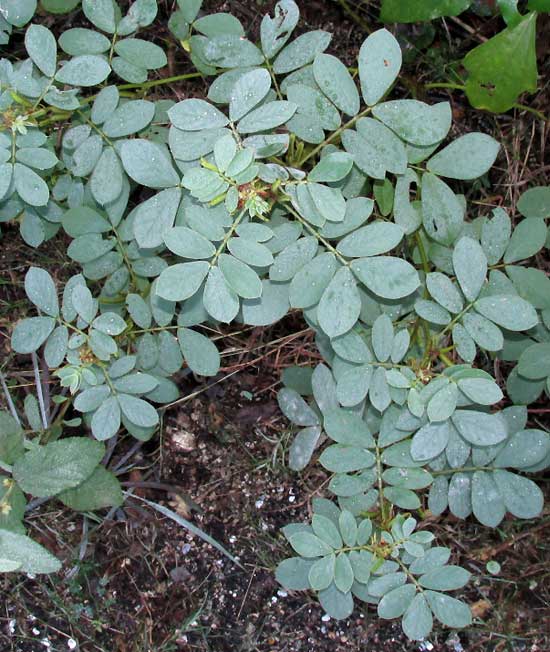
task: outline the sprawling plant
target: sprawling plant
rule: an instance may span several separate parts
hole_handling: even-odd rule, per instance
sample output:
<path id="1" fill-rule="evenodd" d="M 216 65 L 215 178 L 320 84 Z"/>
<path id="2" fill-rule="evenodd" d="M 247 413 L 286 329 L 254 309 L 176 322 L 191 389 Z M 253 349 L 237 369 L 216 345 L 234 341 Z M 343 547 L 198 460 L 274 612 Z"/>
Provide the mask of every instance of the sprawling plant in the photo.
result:
<path id="1" fill-rule="evenodd" d="M 62 438 L 48 427 L 23 433 L 7 415 L 1 420 L 0 458 L 5 476 L 0 551 L 4 568 L 49 572 L 52 559 L 29 566 L 16 551 L 35 544 L 22 534 L 22 493 L 56 497 L 80 510 L 120 503 L 116 479 L 100 465 L 104 445 L 123 428 L 141 441 L 151 438 L 159 423 L 157 408 L 178 397 L 172 377 L 184 365 L 202 377 L 218 374 L 221 356 L 209 335 L 213 326 L 234 322 L 258 326 L 275 323 L 291 309 L 301 309 L 324 361 L 314 369 L 292 368 L 286 371 L 278 402 L 287 418 L 300 429 L 290 449 L 290 467 L 301 471 L 314 457 L 331 474 L 328 488 L 334 499 L 314 499 L 312 523 L 288 525 L 283 532 L 297 555 L 279 564 L 276 578 L 289 589 L 316 591 L 325 611 L 337 619 L 350 616 L 355 599 L 376 605 L 381 618 L 402 618 L 405 634 L 419 640 L 430 633 L 434 617 L 449 627 L 464 627 L 472 621 L 468 606 L 446 593 L 465 585 L 470 573 L 449 563 L 450 550 L 437 546 L 422 522 L 422 489 L 432 513 L 475 518 L 495 528 L 508 512 L 520 518 L 535 518 L 542 509 L 542 491 L 524 475 L 550 464 L 550 437 L 543 430 L 527 428 L 527 404 L 550 390 L 550 280 L 527 261 L 545 246 L 550 205 L 547 188 L 530 189 L 518 206 L 525 219 L 515 226 L 503 208 L 478 218 L 468 213 L 463 183 L 485 175 L 497 157 L 500 145 L 483 133 L 468 133 L 444 145 L 451 127 L 451 109 L 446 101 L 432 106 L 413 99 L 387 99 L 399 75 L 402 50 L 386 29 L 370 34 L 360 49 L 357 69 L 350 70 L 328 50 L 332 35 L 319 29 L 290 40 L 300 14 L 293 0 L 282 0 L 262 22 L 259 46 L 247 39 L 241 23 L 228 13 L 198 17 L 201 1 L 181 0 L 170 27 L 202 74 L 215 76 L 206 99 L 147 100 L 147 72 L 166 63 L 161 48 L 129 34 L 153 21 L 157 3 L 137 1 L 124 19 L 111 0 L 83 1 L 84 13 L 97 29 L 68 30 L 57 42 L 49 29 L 33 23 L 25 34 L 29 60 L 0 63 L 3 130 L 0 134 L 0 217 L 20 222 L 23 239 L 36 247 L 62 229 L 72 239 L 66 253 L 82 269 L 60 290 L 45 269 L 29 268 L 24 290 L 39 314 L 15 325 L 11 346 L 19 354 L 40 350 L 60 382 L 93 438 Z M 490 359 L 519 362 L 508 378 L 509 404 L 488 369 Z M 108 79 L 112 72 L 132 83 L 118 87 Z M 91 96 L 81 90 L 103 84 Z"/>

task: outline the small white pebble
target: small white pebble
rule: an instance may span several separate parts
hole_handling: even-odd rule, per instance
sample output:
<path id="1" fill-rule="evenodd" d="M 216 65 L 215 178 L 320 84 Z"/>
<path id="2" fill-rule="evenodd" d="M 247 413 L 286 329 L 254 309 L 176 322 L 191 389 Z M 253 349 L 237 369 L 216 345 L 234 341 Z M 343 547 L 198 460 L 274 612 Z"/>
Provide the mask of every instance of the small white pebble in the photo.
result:
<path id="1" fill-rule="evenodd" d="M 14 634 L 15 633 L 16 625 L 16 619 L 13 619 L 9 621 L 8 625 L 8 629 L 10 634 Z"/>
<path id="2" fill-rule="evenodd" d="M 323 622 L 327 622 L 330 621 L 330 616 L 328 614 L 324 614 L 321 619 Z"/>
<path id="3" fill-rule="evenodd" d="M 45 638 L 41 640 L 41 644 L 46 648 L 48 649 L 51 647 L 51 643 L 49 639 L 47 638 Z"/>
<path id="4" fill-rule="evenodd" d="M 236 540 L 236 536 L 232 535 L 229 538 L 229 542 L 231 543 L 235 543 L 237 539 Z"/>
<path id="5" fill-rule="evenodd" d="M 38 628 L 34 628 L 33 627 L 32 632 L 35 636 L 40 634 L 40 630 Z"/>
<path id="6" fill-rule="evenodd" d="M 278 600 L 276 596 L 272 596 L 271 601 L 274 604 L 278 602 Z"/>
<path id="7" fill-rule="evenodd" d="M 288 593 L 286 591 L 282 590 L 278 590 L 277 593 L 278 596 L 281 597 L 287 597 Z"/>
<path id="8" fill-rule="evenodd" d="M 67 642 L 67 645 L 70 650 L 74 650 L 77 646 L 77 643 L 74 639 L 70 638 L 69 638 Z"/>
<path id="9" fill-rule="evenodd" d="M 256 508 L 259 509 L 262 507 L 263 507 L 265 501 L 265 497 L 263 496 L 256 500 L 255 505 Z"/>
<path id="10" fill-rule="evenodd" d="M 288 499 L 290 503 L 291 503 L 295 502 L 296 498 L 295 496 L 291 495 Z"/>

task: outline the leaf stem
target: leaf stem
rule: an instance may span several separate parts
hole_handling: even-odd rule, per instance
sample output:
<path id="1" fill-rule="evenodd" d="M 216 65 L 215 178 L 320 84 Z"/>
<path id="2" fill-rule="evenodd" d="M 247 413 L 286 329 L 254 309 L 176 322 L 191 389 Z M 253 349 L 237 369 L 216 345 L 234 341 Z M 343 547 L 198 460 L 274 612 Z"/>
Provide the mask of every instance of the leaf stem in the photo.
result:
<path id="1" fill-rule="evenodd" d="M 338 129 L 300 160 L 297 162 L 296 167 L 301 168 L 304 164 L 306 162 L 318 153 L 328 144 L 339 137 L 343 131 L 351 127 L 362 117 L 366 116 L 372 111 L 372 107 L 368 107 L 352 118 Z"/>

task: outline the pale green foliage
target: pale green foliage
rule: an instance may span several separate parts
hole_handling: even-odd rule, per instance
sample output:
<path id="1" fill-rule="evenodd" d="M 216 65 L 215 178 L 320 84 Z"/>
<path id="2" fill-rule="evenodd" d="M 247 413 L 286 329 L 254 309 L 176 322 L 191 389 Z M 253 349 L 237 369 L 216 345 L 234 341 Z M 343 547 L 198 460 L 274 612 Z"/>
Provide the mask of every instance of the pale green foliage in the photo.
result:
<path id="1" fill-rule="evenodd" d="M 23 215 L 21 229 L 25 242 L 37 246 L 62 228 L 71 239 L 67 254 L 83 270 L 69 279 L 62 293 L 46 270 L 30 268 L 24 289 L 39 313 L 15 325 L 11 347 L 22 355 L 40 350 L 96 441 L 110 440 L 123 428 L 139 440 L 148 440 L 160 423 L 156 407 L 175 401 L 179 393 L 171 377 L 185 365 L 199 376 L 216 376 L 222 357 L 208 333 L 221 322 L 268 326 L 298 307 L 313 330 L 324 362 L 313 369 L 287 369 L 279 396 L 280 409 L 299 430 L 288 452 L 291 469 L 302 470 L 315 456 L 330 475 L 328 489 L 336 501 L 315 500 L 312 524 L 293 524 L 283 530 L 298 556 L 280 563 L 276 576 L 290 590 L 317 590 L 323 608 L 334 618 L 348 618 L 355 598 L 376 605 L 381 618 L 402 618 L 404 632 L 415 640 L 429 635 L 434 618 L 450 627 L 466 627 L 472 620 L 467 606 L 444 593 L 464 586 L 469 573 L 448 563 L 450 551 L 431 546 L 434 537 L 400 512 L 421 509 L 423 491 L 434 514 L 446 511 L 496 527 L 507 511 L 519 518 L 535 518 L 542 509 L 542 492 L 522 473 L 543 469 L 550 461 L 550 438 L 544 431 L 527 428 L 526 404 L 550 389 L 550 280 L 526 261 L 547 245 L 547 189 L 530 189 L 518 203 L 524 219 L 515 228 L 503 208 L 474 219 L 456 183 L 485 175 L 498 155 L 499 145 L 486 134 L 473 133 L 445 143 L 451 124 L 450 104 L 388 98 L 401 66 L 400 46 L 388 30 L 373 32 L 360 48 L 357 80 L 328 50 L 331 36 L 321 30 L 290 39 L 300 13 L 294 1 L 283 0 L 262 23 L 260 45 L 245 39 L 242 24 L 228 13 L 199 17 L 200 2 L 182 0 L 170 26 L 202 73 L 216 77 L 206 99 L 161 100 L 122 96 L 113 81 L 106 53 L 118 28 L 113 69 L 122 78 L 144 80 L 147 71 L 165 64 L 162 51 L 149 46 L 142 62 L 133 32 L 154 18 L 153 3 L 136 3 L 122 20 L 110 0 L 83 3 L 84 13 L 96 29 L 61 36 L 63 66 L 49 30 L 33 25 L 27 30 L 28 61 L 0 63 L 3 111 L 15 111 L 11 129 L 0 132 L 1 219 Z M 104 445 L 89 439 L 67 438 L 41 446 L 23 439 L 12 422 L 0 431 L 0 460 L 23 490 L 38 496 L 55 495 L 77 510 L 120 504 L 119 483 L 99 464 Z M 59 144 L 15 98 L 20 96 L 47 108 L 62 93 L 73 120 Z M 472 365 L 483 356 L 519 362 L 508 379 L 508 392 L 518 405 L 499 409 L 503 391 L 490 374 Z M 79 87 L 106 82 L 92 98 L 56 86 L 56 79 Z M 39 410 L 31 402 L 26 408 L 34 430 L 40 430 Z M 20 558 L 6 557 L 15 571 Z M 140 202 L 140 187 L 145 187 L 148 198 Z"/>

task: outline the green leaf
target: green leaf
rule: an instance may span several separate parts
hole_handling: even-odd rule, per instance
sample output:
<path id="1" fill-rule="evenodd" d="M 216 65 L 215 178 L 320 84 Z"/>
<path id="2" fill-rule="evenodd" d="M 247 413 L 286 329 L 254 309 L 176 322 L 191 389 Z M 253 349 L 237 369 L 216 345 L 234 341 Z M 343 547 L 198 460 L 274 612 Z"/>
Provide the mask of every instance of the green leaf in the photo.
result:
<path id="1" fill-rule="evenodd" d="M 416 594 L 416 587 L 412 584 L 406 584 L 385 594 L 379 603 L 377 608 L 379 617 L 386 619 L 392 619 L 402 616 L 411 604 Z"/>
<path id="2" fill-rule="evenodd" d="M 368 451 L 353 447 L 345 446 L 338 444 L 327 447 L 320 456 L 319 461 L 323 467 L 332 472 L 337 473 L 344 473 L 356 471 L 371 467 L 375 462 L 375 457 Z"/>
<path id="3" fill-rule="evenodd" d="M 531 257 L 540 251 L 545 244 L 547 233 L 546 222 L 541 218 L 524 220 L 517 225 L 513 231 L 512 235 L 504 256 L 504 263 L 513 263 Z"/>
<path id="4" fill-rule="evenodd" d="M 543 343 L 536 343 L 527 348 L 521 355 L 519 359 L 518 372 L 527 379 L 535 380 L 545 378 L 550 375 L 550 343 L 545 342 Z"/>
<path id="5" fill-rule="evenodd" d="M 521 430 L 513 434 L 496 457 L 493 464 L 498 467 L 510 467 L 520 469 L 528 468 L 536 465 L 545 459 L 550 451 L 550 439 L 548 434 L 542 430 L 530 429 L 526 430 Z"/>
<path id="6" fill-rule="evenodd" d="M 335 569 L 335 557 L 333 553 L 318 560 L 311 566 L 308 577 L 309 583 L 314 590 L 322 590 L 328 588 L 333 581 Z"/>
<path id="7" fill-rule="evenodd" d="M 87 55 L 97 55 L 107 51 L 110 47 L 110 41 L 102 34 L 93 30 L 82 28 L 73 28 L 65 31 L 59 36 L 59 45 L 63 51 L 72 56 Z"/>
<path id="8" fill-rule="evenodd" d="M 49 195 L 49 190 L 47 185 L 44 180 L 28 167 L 19 163 L 15 163 L 13 167 L 13 180 L 15 184 L 15 188 L 21 199 L 28 204 L 32 206 L 44 206 L 48 203 Z"/>
<path id="9" fill-rule="evenodd" d="M 426 22 L 445 16 L 454 16 L 458 15 L 467 9 L 471 3 L 471 0 L 409 0 L 405 3 L 400 0 L 383 0 L 380 17 L 381 22 L 391 23 L 394 22 L 403 23 Z"/>
<path id="10" fill-rule="evenodd" d="M 126 38 L 115 43 L 114 50 L 117 54 L 135 66 L 146 69 L 160 69 L 167 65 L 167 58 L 163 49 L 157 45 L 149 41 L 137 38 Z"/>
<path id="11" fill-rule="evenodd" d="M 437 619 L 443 624 L 449 627 L 460 628 L 468 627 L 472 623 L 472 618 L 470 610 L 468 606 L 462 602 L 456 599 L 439 592 L 429 590 L 425 592 L 428 603 Z"/>
<path id="12" fill-rule="evenodd" d="M 40 268 L 30 267 L 25 276 L 25 291 L 30 301 L 46 314 L 52 317 L 57 317 L 59 314 L 59 303 L 57 295 L 57 290 L 54 282 L 50 275 L 47 271 Z"/>
<path id="13" fill-rule="evenodd" d="M 289 307 L 288 292 L 288 285 L 280 283 L 274 283 L 269 280 L 263 280 L 261 297 L 257 299 L 245 299 L 242 303 L 242 313 L 244 323 L 251 325 L 262 326 L 271 324 L 282 318 L 287 312 Z"/>
<path id="14" fill-rule="evenodd" d="M 550 217 L 550 186 L 532 187 L 522 194 L 518 201 L 517 208 L 520 213 L 525 217 L 534 219 Z"/>
<path id="15" fill-rule="evenodd" d="M 104 206 L 113 202 L 120 196 L 123 188 L 123 175 L 120 161 L 113 147 L 106 147 L 103 151 L 95 168 L 91 177 L 90 188 L 95 200 L 101 205 Z"/>
<path id="16" fill-rule="evenodd" d="M 116 29 L 115 9 L 115 5 L 112 0 L 82 0 L 82 8 L 86 17 L 99 29 L 110 34 L 114 33 Z"/>
<path id="17" fill-rule="evenodd" d="M 27 30 L 25 36 L 25 46 L 28 53 L 33 62 L 43 74 L 50 78 L 55 75 L 57 60 L 57 46 L 55 38 L 50 30 L 41 25 L 33 24 Z"/>
<path id="18" fill-rule="evenodd" d="M 347 553 L 340 553 L 336 558 L 334 573 L 334 582 L 337 588 L 344 593 L 346 593 L 350 590 L 354 580 L 354 575 Z"/>
<path id="19" fill-rule="evenodd" d="M 0 4 L 3 18 L 11 25 L 18 27 L 23 27 L 28 22 L 29 22 L 35 13 L 37 4 L 36 0 L 3 0 Z"/>
<path id="20" fill-rule="evenodd" d="M 165 149 L 153 142 L 142 139 L 126 140 L 120 149 L 120 154 L 124 168 L 130 177 L 139 184 L 152 188 L 167 188 L 178 185 L 180 181 L 180 177 L 174 169 Z"/>
<path id="21" fill-rule="evenodd" d="M 379 122 L 370 118 L 360 118 L 357 123 L 357 132 L 350 129 L 345 130 L 342 135 L 342 142 L 345 148 L 353 157 L 357 167 L 371 178 L 383 180 L 387 171 L 397 174 L 405 174 L 407 163 L 404 145 L 392 131 Z"/>
<path id="22" fill-rule="evenodd" d="M 446 421 L 439 423 L 430 423 L 425 425 L 417 431 L 412 440 L 411 449 L 411 455 L 414 460 L 420 460 L 424 461 L 436 458 L 446 447 L 449 441 L 450 434 L 449 425 Z"/>
<path id="23" fill-rule="evenodd" d="M 464 180 L 473 180 L 485 174 L 494 164 L 500 148 L 499 143 L 491 137 L 485 134 L 476 132 L 466 134 L 454 141 L 427 161 L 427 169 L 434 174 L 450 178 Z"/>
<path id="24" fill-rule="evenodd" d="M 216 249 L 212 243 L 199 233 L 187 227 L 181 226 L 177 226 L 168 230 L 164 236 L 164 242 L 170 251 L 184 258 L 195 259 L 202 259 L 211 258 L 215 253 Z"/>
<path id="25" fill-rule="evenodd" d="M 373 323 L 371 335 L 372 339 L 372 346 L 377 360 L 381 362 L 385 362 L 390 358 L 394 336 L 394 329 L 391 319 L 385 314 L 378 316 L 374 323 Z"/>
<path id="26" fill-rule="evenodd" d="M 338 59 L 332 55 L 324 54 L 317 54 L 313 64 L 313 74 L 318 85 L 321 90 L 332 102 L 332 103 L 344 113 L 350 116 L 354 116 L 359 112 L 360 104 L 359 94 L 355 84 L 345 65 Z"/>
<path id="27" fill-rule="evenodd" d="M 210 339 L 197 332 L 187 328 L 179 328 L 177 335 L 181 350 L 188 365 L 194 373 L 204 376 L 214 376 L 218 373 L 220 366 L 220 356 L 216 347 Z"/>
<path id="28" fill-rule="evenodd" d="M 464 569 L 458 566 L 444 566 L 431 570 L 419 577 L 418 582 L 422 587 L 436 591 L 445 591 L 456 590 L 463 587 L 468 581 L 470 577 L 470 573 Z"/>
<path id="29" fill-rule="evenodd" d="M 18 457 L 22 456 L 25 452 L 24 443 L 24 439 L 21 427 L 8 412 L 0 411 L 0 460 L 10 465 L 14 463 Z"/>
<path id="30" fill-rule="evenodd" d="M 397 299 L 405 297 L 414 292 L 420 286 L 420 279 L 416 270 L 411 264 L 402 259 L 389 256 L 377 256 L 377 257 L 354 260 L 351 264 L 352 272 L 375 294 L 386 299 Z"/>
<path id="31" fill-rule="evenodd" d="M 160 192 L 136 207 L 134 214 L 134 235 L 139 246 L 150 250 L 163 244 L 165 234 L 169 232 L 174 222 L 181 198 L 181 190 L 177 188 L 169 188 Z"/>
<path id="32" fill-rule="evenodd" d="M 361 308 L 361 301 L 355 280 L 347 267 L 341 267 L 336 273 L 324 292 L 319 303 L 317 314 L 319 324 L 325 333 L 331 337 L 335 337 L 349 331 L 358 320 Z"/>
<path id="33" fill-rule="evenodd" d="M 324 420 L 324 428 L 329 437 L 339 443 L 364 448 L 373 447 L 374 441 L 367 425 L 359 416 L 346 410 L 338 409 L 326 413 Z"/>
<path id="34" fill-rule="evenodd" d="M 228 250 L 237 258 L 249 265 L 261 267 L 270 266 L 273 262 L 273 257 L 268 248 L 260 243 L 251 241 L 241 237 L 242 238 L 229 238 L 227 245 Z"/>
<path id="35" fill-rule="evenodd" d="M 483 524 L 489 527 L 496 527 L 504 517 L 506 509 L 497 486 L 491 474 L 480 471 L 476 471 L 473 476 L 472 481 L 472 506 L 473 512 L 477 519 Z"/>
<path id="36" fill-rule="evenodd" d="M 330 546 L 318 537 L 308 532 L 298 532 L 290 537 L 289 543 L 295 551 L 303 557 L 310 558 L 321 557 L 332 553 L 332 547 Z"/>
<path id="37" fill-rule="evenodd" d="M 348 154 L 344 152 L 332 152 L 322 157 L 320 161 L 311 171 L 308 176 L 308 180 L 312 182 L 335 182 L 339 181 L 348 175 L 353 165 L 353 158 Z"/>
<path id="38" fill-rule="evenodd" d="M 506 271 L 510 279 L 513 283 L 519 295 L 530 303 L 534 308 L 543 310 L 550 308 L 550 280 L 543 270 L 518 266 L 507 266 Z"/>
<path id="39" fill-rule="evenodd" d="M 138 132 L 145 128 L 152 121 L 155 111 L 155 107 L 154 103 L 144 100 L 133 100 L 125 103 L 118 107 L 105 121 L 102 128 L 103 133 L 109 138 L 118 138 L 130 135 Z"/>
<path id="40" fill-rule="evenodd" d="M 438 143 L 446 136 L 450 128 L 452 119 L 451 109 L 449 103 L 444 102 L 431 106 L 416 100 L 407 99 L 387 102 L 376 105 L 373 109 L 373 115 L 396 133 L 404 140 L 418 146 L 426 146 Z"/>
<path id="41" fill-rule="evenodd" d="M 172 124 L 181 129 L 187 131 L 193 131 L 223 127 L 229 123 L 229 119 L 220 111 L 209 103 L 203 100 L 197 99 L 187 99 L 176 104 L 168 111 L 168 115 Z"/>
<path id="42" fill-rule="evenodd" d="M 351 233 L 341 240 L 337 247 L 338 251 L 345 256 L 350 257 L 354 257 L 373 256 L 387 252 L 395 248 L 401 241 L 405 234 L 403 229 L 399 226 L 395 224 L 379 220 L 360 228 Z"/>
<path id="43" fill-rule="evenodd" d="M 465 332 L 459 332 L 456 325 L 453 330 L 453 337 L 460 341 L 464 347 L 468 347 L 467 351 L 473 346 L 474 350 L 471 353 L 472 360 L 475 356 L 475 344 L 488 351 L 498 351 L 502 349 L 504 344 L 503 335 L 499 328 L 490 321 L 479 315 L 474 313 L 464 314 L 462 321 Z"/>
<path id="44" fill-rule="evenodd" d="M 262 284 L 256 272 L 247 265 L 236 258 L 226 254 L 221 254 L 218 260 L 218 266 L 222 273 L 230 288 L 239 296 L 246 299 L 256 299 L 261 296 L 262 290 Z"/>
<path id="45" fill-rule="evenodd" d="M 340 549 L 343 545 L 343 541 L 339 531 L 335 523 L 325 515 L 317 513 L 313 515 L 312 522 L 312 528 L 315 535 L 334 549 Z"/>
<path id="46" fill-rule="evenodd" d="M 350 592 L 345 593 L 339 590 L 333 582 L 327 589 L 320 591 L 319 595 L 319 599 L 321 606 L 330 617 L 339 620 L 343 620 L 349 617 L 353 610 L 353 599 Z"/>
<path id="47" fill-rule="evenodd" d="M 481 247 L 477 241 L 467 237 L 463 237 L 457 243 L 454 249 L 452 257 L 453 265 L 459 284 L 467 300 L 471 302 L 477 298 L 485 281 L 487 273 L 487 259 Z"/>
<path id="48" fill-rule="evenodd" d="M 290 285 L 290 304 L 296 308 L 306 308 L 315 305 L 320 301 L 324 291 L 329 284 L 335 273 L 336 269 L 336 260 L 334 254 L 330 252 L 325 252 L 316 257 L 301 268 L 295 275 Z"/>
<path id="49" fill-rule="evenodd" d="M 363 43 L 360 49 L 358 59 L 360 81 L 363 98 L 368 106 L 374 105 L 388 92 L 398 75 L 401 67 L 402 59 L 401 49 L 398 42 L 392 34 L 385 29 L 379 29 L 371 34 Z"/>
<path id="50" fill-rule="evenodd" d="M 315 562 L 309 559 L 304 559 L 300 557 L 293 557 L 288 559 L 284 559 L 277 567 L 275 574 L 276 580 L 284 587 L 289 590 L 305 590 L 310 588 L 310 582 L 307 576 Z"/>
<path id="51" fill-rule="evenodd" d="M 317 415 L 298 393 L 294 390 L 290 388 L 283 388 L 277 393 L 277 398 L 280 409 L 289 420 L 293 423 L 302 426 L 316 426 L 320 423 Z"/>
<path id="52" fill-rule="evenodd" d="M 12 562 L 17 570 L 27 573 L 37 574 L 57 572 L 61 567 L 60 561 L 40 545 L 25 535 L 15 533 L 5 529 L 0 529 L 0 559 Z"/>
<path id="53" fill-rule="evenodd" d="M 92 327 L 103 333 L 110 335 L 119 335 L 126 329 L 127 325 L 123 318 L 113 312 L 106 312 L 95 318 L 92 323 Z"/>
<path id="54" fill-rule="evenodd" d="M 29 148 L 19 148 L 16 153 L 16 160 L 35 169 L 42 170 L 48 170 L 55 166 L 58 162 L 56 155 L 44 148 L 27 147 Z"/>
<path id="55" fill-rule="evenodd" d="M 502 257 L 509 243 L 511 232 L 511 220 L 503 209 L 498 208 L 493 210 L 493 217 L 485 219 L 482 225 L 481 234 L 481 245 L 489 264 L 493 265 L 498 263 Z"/>
<path id="56" fill-rule="evenodd" d="M 314 257 L 318 249 L 318 243 L 315 237 L 310 236 L 301 238 L 287 246 L 282 251 L 276 258 L 270 269 L 269 274 L 270 279 L 276 281 L 287 281 L 292 279 L 300 269 Z"/>
<path id="57" fill-rule="evenodd" d="M 251 111 L 240 120 L 237 126 L 238 133 L 254 133 L 271 130 L 281 125 L 286 122 L 293 116 L 297 109 L 297 105 L 291 102 L 275 100 L 277 101 L 268 102 Z"/>
<path id="58" fill-rule="evenodd" d="M 535 309 L 526 301 L 520 297 L 515 295 L 492 295 L 494 296 L 485 297 L 478 299 L 475 303 L 475 310 L 488 319 L 502 327 L 512 331 L 516 331 L 527 330 L 535 326 L 539 321 Z"/>
<path id="59" fill-rule="evenodd" d="M 280 52 L 273 64 L 273 71 L 277 74 L 285 74 L 298 69 L 312 62 L 317 54 L 323 52 L 328 46 L 332 37 L 330 33 L 320 30 L 307 32 L 299 36 Z"/>
<path id="60" fill-rule="evenodd" d="M 16 324 L 12 334 L 11 345 L 14 351 L 24 354 L 36 351 L 46 340 L 52 332 L 55 326 L 55 320 L 51 317 L 35 317 L 25 319 Z"/>
<path id="61" fill-rule="evenodd" d="M 203 299 L 204 307 L 213 318 L 224 323 L 229 323 L 234 319 L 238 312 L 240 305 L 239 299 L 237 295 L 228 285 L 222 273 L 216 266 L 210 269 L 207 279 Z"/>
<path id="62" fill-rule="evenodd" d="M 54 495 L 66 489 L 77 486 L 89 477 L 101 460 L 105 450 L 103 444 L 84 437 L 70 437 L 34 448 L 26 453 L 15 462 L 13 469 L 13 477 L 23 491 L 37 497 L 42 497 Z"/>
<path id="63" fill-rule="evenodd" d="M 519 95 L 525 91 L 535 92 L 537 85 L 537 69 L 535 45 L 536 29 L 536 13 L 530 13 L 516 27 L 508 27 L 484 43 L 469 51 L 462 62 L 469 74 L 466 83 L 466 93 L 470 102 L 475 108 L 488 110 L 497 113 L 504 113 L 513 106 Z"/>
<path id="64" fill-rule="evenodd" d="M 143 428 L 148 428 L 156 426 L 159 421 L 158 414 L 154 407 L 144 400 L 128 394 L 120 393 L 116 396 L 123 414 L 131 423 Z"/>
<path id="65" fill-rule="evenodd" d="M 343 509 L 340 514 L 338 521 L 338 525 L 345 545 L 350 547 L 356 545 L 357 541 L 357 533 L 358 529 L 356 519 L 354 515 L 349 510 Z"/>
<path id="66" fill-rule="evenodd" d="M 123 495 L 120 484 L 115 475 L 108 471 L 102 466 L 98 466 L 89 478 L 76 488 L 65 490 L 57 496 L 67 507 L 77 511 L 91 511 L 108 507 L 117 507 L 123 504 Z"/>
<path id="67" fill-rule="evenodd" d="M 491 379 L 483 378 L 463 378 L 458 381 L 458 386 L 465 395 L 473 401 L 481 405 L 492 405 L 502 400 L 503 396 L 499 386 Z"/>
<path id="68" fill-rule="evenodd" d="M 103 441 L 111 438 L 117 433 L 120 427 L 121 417 L 120 407 L 116 397 L 112 396 L 104 401 L 94 413 L 92 418 L 91 425 L 92 433 L 96 439 Z"/>
<path id="69" fill-rule="evenodd" d="M 429 173 L 425 173 L 422 177 L 422 221 L 429 236 L 441 244 L 452 245 L 462 230 L 463 226 L 464 208 L 455 194 L 447 184 L 437 177 Z"/>
<path id="70" fill-rule="evenodd" d="M 418 593 L 414 598 L 409 606 L 406 610 L 402 622 L 403 632 L 412 640 L 422 640 L 432 631 L 433 623 L 432 614 L 425 597 L 423 593 Z"/>
<path id="71" fill-rule="evenodd" d="M 532 480 L 504 470 L 495 470 L 492 474 L 505 505 L 508 511 L 518 518 L 533 518 L 539 516 L 542 511 L 544 500 L 543 494 L 540 489 Z"/>
<path id="72" fill-rule="evenodd" d="M 61 67 L 55 76 L 55 80 L 61 83 L 76 86 L 88 87 L 97 85 L 104 81 L 110 74 L 111 68 L 105 59 L 96 55 L 81 55 L 72 58 Z"/>
<path id="73" fill-rule="evenodd" d="M 318 443 L 321 431 L 320 426 L 310 426 L 301 430 L 294 439 L 289 449 L 289 456 L 288 460 L 289 466 L 292 470 L 297 471 L 303 470 L 309 462 Z"/>
<path id="74" fill-rule="evenodd" d="M 500 414 L 489 414 L 472 410 L 457 410 L 452 417 L 452 422 L 462 437 L 467 441 L 476 446 L 488 446 L 497 444 L 505 440 L 508 435 L 507 426 L 505 421 Z"/>
<path id="75" fill-rule="evenodd" d="M 248 113 L 265 98 L 271 87 L 271 78 L 268 71 L 263 68 L 258 68 L 247 72 L 238 79 L 231 91 L 231 96 L 229 108 L 229 113 L 231 121 L 235 122 L 239 120 Z"/>
<path id="76" fill-rule="evenodd" d="M 457 314 L 463 309 L 463 301 L 460 293 L 452 281 L 445 275 L 439 272 L 431 272 L 426 277 L 426 284 L 431 296 L 444 308 L 452 313 Z"/>
<path id="77" fill-rule="evenodd" d="M 275 5 L 273 19 L 268 15 L 264 15 L 261 25 L 261 45 L 266 58 L 271 59 L 283 47 L 290 37 L 299 20 L 299 8 L 293 0 L 282 0 Z"/>

